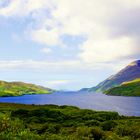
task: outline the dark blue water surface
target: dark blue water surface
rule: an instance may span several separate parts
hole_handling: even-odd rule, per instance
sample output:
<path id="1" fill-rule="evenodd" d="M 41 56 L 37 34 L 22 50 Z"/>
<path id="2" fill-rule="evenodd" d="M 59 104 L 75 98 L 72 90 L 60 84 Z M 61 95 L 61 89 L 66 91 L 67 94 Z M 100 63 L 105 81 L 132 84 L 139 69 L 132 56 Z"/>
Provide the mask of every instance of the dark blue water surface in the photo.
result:
<path id="1" fill-rule="evenodd" d="M 81 108 L 91 109 L 96 110 L 111 111 L 115 111 L 122 115 L 133 116 L 140 116 L 140 97 L 131 97 L 113 96 L 108 96 L 101 93 L 87 93 L 69 92 L 55 92 L 57 93 L 49 94 L 45 94 L 31 95 L 27 95 L 15 97 L 0 97 L 0 102 L 18 103 L 29 104 L 47 104 L 66 105 L 70 105 L 77 106 Z"/>

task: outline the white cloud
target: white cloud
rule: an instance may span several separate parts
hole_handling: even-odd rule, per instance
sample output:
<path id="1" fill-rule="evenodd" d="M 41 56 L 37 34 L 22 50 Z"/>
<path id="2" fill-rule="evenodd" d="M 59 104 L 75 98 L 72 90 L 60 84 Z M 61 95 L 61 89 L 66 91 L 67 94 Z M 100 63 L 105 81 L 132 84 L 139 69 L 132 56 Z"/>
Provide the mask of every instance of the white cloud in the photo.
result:
<path id="1" fill-rule="evenodd" d="M 70 82 L 69 80 L 52 80 L 54 81 L 49 81 L 45 82 L 48 84 L 46 85 L 55 86 L 62 85 L 66 84 Z"/>
<path id="2" fill-rule="evenodd" d="M 63 89 L 67 89 L 67 87 L 70 87 L 68 85 L 74 82 L 72 80 L 68 80 L 60 79 L 61 80 L 57 79 L 53 79 L 55 80 L 45 80 L 41 81 L 38 83 L 36 84 L 40 85 L 44 85 L 42 86 L 47 87 L 54 89 L 60 89 L 58 90 L 62 89 L 65 90 Z"/>
<path id="3" fill-rule="evenodd" d="M 101 0 L 87 0 L 89 1 L 81 0 L 21 0 L 17 0 L 13 1 L 11 0 L 10 4 L 6 7 L 0 9 L 0 14 L 7 17 L 12 16 L 18 16 L 23 17 L 32 14 L 33 21 L 32 24 L 37 24 L 36 28 L 32 27 L 26 32 L 30 34 L 32 40 L 46 46 L 46 49 L 43 49 L 43 52 L 50 53 L 50 51 L 47 47 L 53 46 L 57 46 L 59 47 L 64 45 L 60 37 L 65 34 L 73 35 L 86 35 L 87 39 L 84 43 L 80 45 L 81 51 L 77 55 L 80 60 L 60 62 L 56 63 L 46 62 L 38 62 L 34 61 L 30 62 L 25 62 L 27 67 L 31 62 L 31 66 L 36 68 L 36 64 L 40 67 L 44 67 L 59 66 L 57 65 L 66 67 L 67 65 L 72 66 L 76 68 L 80 63 L 88 65 L 90 67 L 92 63 L 93 68 L 100 63 L 110 61 L 115 61 L 121 58 L 130 57 L 128 56 L 134 55 L 135 51 L 134 50 L 137 46 L 136 42 L 136 38 L 129 34 L 123 34 L 117 37 L 113 37 L 112 28 L 108 24 L 109 20 L 110 22 L 114 16 L 118 18 L 120 17 L 120 13 L 126 10 L 131 10 L 136 8 L 140 8 L 140 0 L 131 1 L 133 0 L 105 0 L 107 1 Z M 19 65 L 18 62 L 12 62 L 12 66 Z M 45 10 L 48 10 L 50 14 L 49 18 Z M 11 66 L 9 63 L 9 67 Z"/>
<path id="4" fill-rule="evenodd" d="M 43 48 L 41 51 L 47 54 L 49 54 L 53 51 L 49 48 Z"/>
<path id="5" fill-rule="evenodd" d="M 27 60 L 13 60 L 9 61 L 0 61 L 0 70 L 8 70 L 6 71 L 13 70 L 27 70 L 25 69 L 30 70 L 41 71 L 45 70 L 52 71 L 60 71 L 63 69 L 67 70 L 65 69 L 70 70 L 77 67 L 77 68 L 82 67 L 81 63 L 78 61 L 73 60 L 67 61 L 69 60 L 65 61 L 59 61 L 55 62 L 43 61 Z"/>
<path id="6" fill-rule="evenodd" d="M 119 70 L 124 67 L 128 64 L 133 61 L 132 59 L 128 59 L 128 60 L 124 62 L 124 61 L 117 63 L 119 62 L 115 62 L 115 65 L 111 63 L 103 63 L 105 62 L 99 63 L 90 63 L 88 62 L 84 63 L 83 61 L 79 60 L 73 60 L 55 61 L 51 62 L 49 61 L 45 61 L 27 60 L 22 60 L 0 61 L 0 71 L 25 71 L 30 72 L 28 71 L 35 72 L 44 72 L 48 74 L 70 74 L 74 73 L 75 74 L 79 74 L 84 72 L 89 73 L 87 72 L 97 71 L 105 69 L 110 69 L 114 71 Z"/>
<path id="7" fill-rule="evenodd" d="M 109 0 L 105 1 L 105 2 L 101 0 L 97 1 L 93 0 L 88 1 L 88 2 L 84 0 L 76 0 L 78 1 L 72 0 L 62 0 L 58 1 L 54 0 L 55 6 L 56 4 L 56 9 L 51 11 L 52 18 L 48 20 L 49 19 L 44 19 L 44 24 L 42 24 L 43 30 L 46 34 L 39 35 L 37 31 L 34 32 L 35 37 L 37 35 L 38 37 L 34 39 L 41 43 L 43 43 L 49 45 L 56 45 L 60 46 L 64 43 L 61 40 L 60 36 L 64 34 L 77 35 L 83 35 L 83 34 L 87 36 L 87 41 L 82 44 L 81 45 L 81 51 L 77 54 L 81 60 L 85 63 L 87 63 L 86 62 L 95 66 L 96 64 L 97 63 L 117 60 L 121 58 L 127 57 L 131 56 L 134 52 L 134 48 L 135 50 L 137 45 L 136 43 L 136 39 L 130 35 L 125 35 L 119 36 L 115 38 L 111 37 L 112 32 L 110 28 L 107 24 L 108 20 L 109 22 L 113 16 L 118 16 L 120 15 L 116 15 L 125 9 L 129 9 L 136 8 L 140 6 L 140 2 L 138 1 L 137 1 L 133 3 L 130 1 L 122 0 L 124 1 L 117 0 L 113 1 Z M 48 31 L 45 27 L 49 27 L 52 28 Z M 47 37 L 47 36 L 47 35 L 51 37 Z M 57 26 L 60 25 L 62 26 Z"/>
<path id="8" fill-rule="evenodd" d="M 48 31 L 44 29 L 38 29 L 40 30 L 35 30 L 31 31 L 31 36 L 32 40 L 33 40 L 39 43 L 46 45 L 51 45 L 49 46 L 58 45 L 60 44 L 59 35 L 59 34 L 57 30 L 52 30 Z"/>
<path id="9" fill-rule="evenodd" d="M 19 0 L 15 0 L 13 3 L 11 0 L 9 5 L 5 7 L 0 9 L 0 15 L 6 16 L 10 16 L 16 13 L 18 13 L 18 7 L 20 7 L 20 1 Z"/>
<path id="10" fill-rule="evenodd" d="M 7 6 L 0 9 L 0 15 L 2 15 L 8 17 L 12 16 L 16 16 L 20 17 L 27 16 L 33 12 L 38 11 L 36 10 L 40 10 L 47 7 L 49 9 L 53 8 L 52 5 L 52 4 L 51 0 L 46 0 L 48 1 L 44 0 L 10 0 L 8 5 Z"/>
<path id="11" fill-rule="evenodd" d="M 120 3 L 118 4 L 123 5 L 125 7 L 130 8 L 130 9 L 135 7 L 136 8 L 140 6 L 140 1 L 138 0 L 133 1 L 129 0 L 119 0 L 115 2 Z"/>
<path id="12" fill-rule="evenodd" d="M 131 55 L 134 49 L 135 42 L 132 38 L 126 37 L 123 37 L 115 39 L 109 40 L 111 39 L 99 40 L 96 41 L 92 40 L 88 40 L 82 47 L 83 50 L 82 51 L 79 55 L 79 57 L 83 59 L 85 62 L 93 64 L 97 62 L 106 62 L 118 60 L 118 59 L 126 57 Z"/>

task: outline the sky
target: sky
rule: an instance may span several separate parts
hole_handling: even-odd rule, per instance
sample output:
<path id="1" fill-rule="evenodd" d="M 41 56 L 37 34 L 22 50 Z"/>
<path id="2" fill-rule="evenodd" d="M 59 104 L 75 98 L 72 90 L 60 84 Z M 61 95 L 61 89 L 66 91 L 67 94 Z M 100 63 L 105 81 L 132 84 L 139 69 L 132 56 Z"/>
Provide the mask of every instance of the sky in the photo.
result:
<path id="1" fill-rule="evenodd" d="M 20 81 L 37 84 L 56 89 L 60 89 L 77 90 L 84 87 L 91 87 L 96 85 L 103 80 L 114 74 L 134 60 L 140 59 L 139 55 L 140 53 L 140 0 L 61 0 L 1 0 L 0 3 L 0 79 L 7 81 Z"/>

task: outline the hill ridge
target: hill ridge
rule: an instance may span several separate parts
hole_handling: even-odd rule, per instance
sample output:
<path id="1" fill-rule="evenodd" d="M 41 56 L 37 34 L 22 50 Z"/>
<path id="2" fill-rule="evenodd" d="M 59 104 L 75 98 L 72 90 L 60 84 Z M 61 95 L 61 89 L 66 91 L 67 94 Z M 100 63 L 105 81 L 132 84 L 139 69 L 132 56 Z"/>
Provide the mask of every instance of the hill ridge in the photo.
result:
<path id="1" fill-rule="evenodd" d="M 20 96 L 26 94 L 46 94 L 54 92 L 55 90 L 48 88 L 42 86 L 29 83 L 21 82 L 22 81 L 17 81 L 9 82 L 0 80 L 0 96 Z"/>
<path id="2" fill-rule="evenodd" d="M 102 82 L 97 85 L 97 86 L 87 89 L 89 91 L 94 91 L 101 92 L 109 89 L 110 88 L 117 86 L 123 83 L 124 82 L 130 81 L 136 79 L 136 78 L 140 78 L 140 60 L 135 60 L 137 61 L 134 61 L 129 64 L 124 68 L 114 75 L 113 75 L 106 79 Z"/>

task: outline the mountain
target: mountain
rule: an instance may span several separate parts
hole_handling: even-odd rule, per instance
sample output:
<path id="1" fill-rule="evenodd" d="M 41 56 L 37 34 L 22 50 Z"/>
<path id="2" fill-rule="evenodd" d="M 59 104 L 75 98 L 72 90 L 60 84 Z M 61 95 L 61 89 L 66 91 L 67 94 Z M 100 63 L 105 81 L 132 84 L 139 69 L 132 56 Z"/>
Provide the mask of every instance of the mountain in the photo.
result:
<path id="1" fill-rule="evenodd" d="M 102 82 L 100 83 L 95 87 L 89 88 L 88 91 L 104 91 L 108 89 L 119 85 L 123 83 L 124 82 L 130 81 L 136 79 L 136 78 L 140 78 L 140 60 L 136 60 L 138 61 L 135 61 L 131 63 L 123 69 L 116 74 L 108 78 Z"/>
<path id="2" fill-rule="evenodd" d="M 83 88 L 78 91 L 79 92 L 86 92 L 90 89 L 88 88 Z"/>
<path id="3" fill-rule="evenodd" d="M 0 81 L 0 96 L 18 96 L 26 94 L 46 94 L 54 92 L 54 90 L 40 86 L 32 84 L 20 82 L 12 82 Z"/>
<path id="4" fill-rule="evenodd" d="M 138 79 L 137 79 L 127 82 L 122 83 L 120 86 L 114 87 L 104 92 L 109 95 L 125 96 L 140 96 L 140 78 Z"/>

